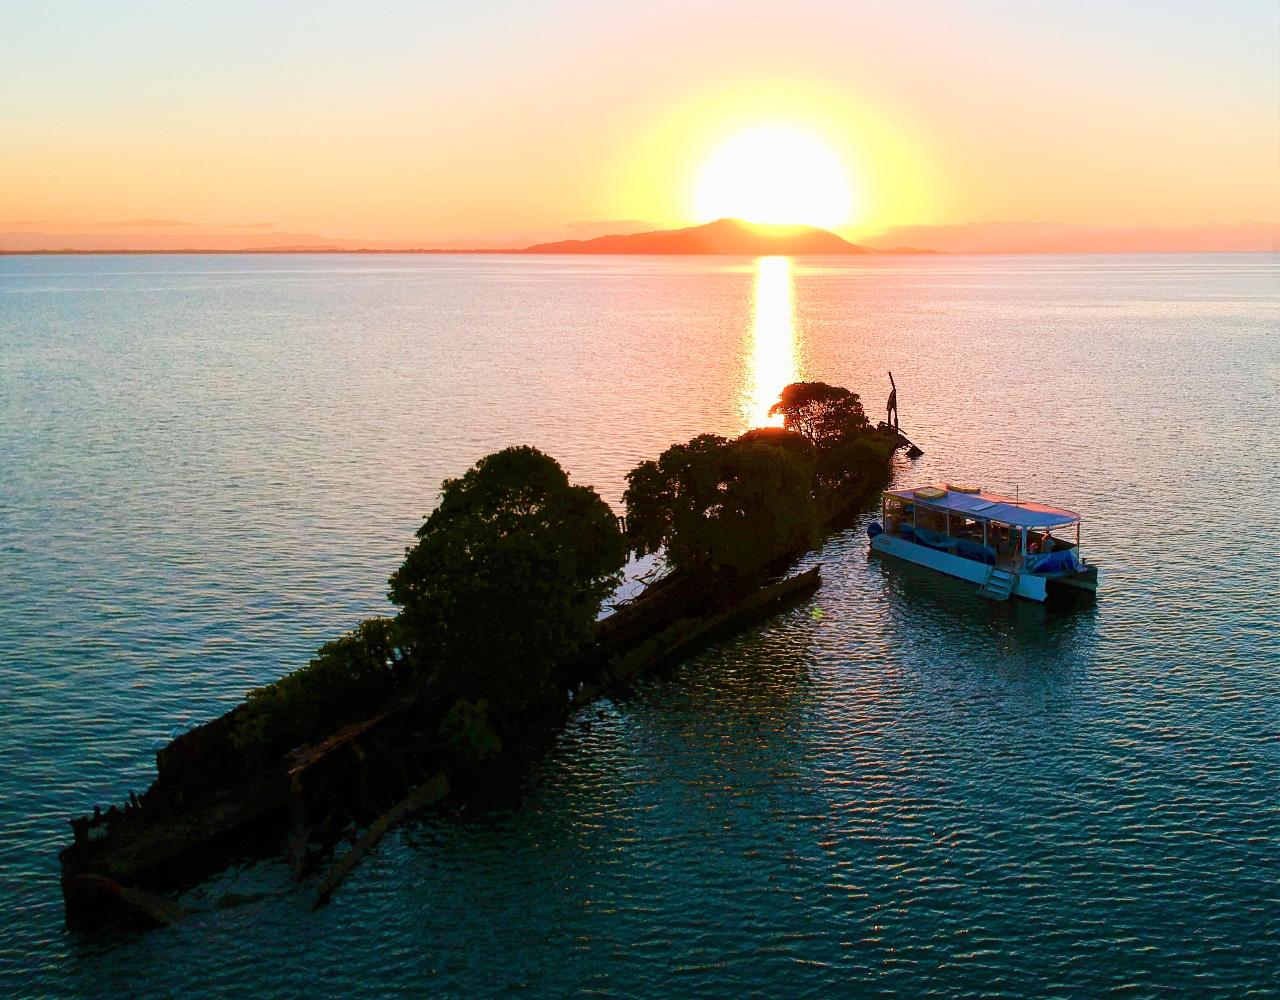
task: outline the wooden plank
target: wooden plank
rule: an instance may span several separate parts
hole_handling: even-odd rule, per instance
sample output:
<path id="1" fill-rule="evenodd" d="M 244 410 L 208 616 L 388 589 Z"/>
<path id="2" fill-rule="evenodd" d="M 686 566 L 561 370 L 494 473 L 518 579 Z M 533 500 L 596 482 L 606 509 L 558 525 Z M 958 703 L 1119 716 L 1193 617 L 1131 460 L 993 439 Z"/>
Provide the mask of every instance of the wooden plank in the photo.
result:
<path id="1" fill-rule="evenodd" d="M 333 866 L 322 883 L 312 907 L 313 911 L 325 905 L 332 894 L 365 854 L 374 847 L 392 826 L 407 816 L 442 799 L 449 791 L 448 777 L 440 771 L 426 782 L 416 788 L 407 796 L 375 821 L 360 840 Z"/>
<path id="2" fill-rule="evenodd" d="M 105 876 L 95 875 L 82 875 L 77 877 L 81 882 L 95 887 L 118 898 L 127 904 L 136 912 L 161 926 L 167 926 L 176 922 L 190 912 L 171 900 L 131 887 L 125 886 Z"/>

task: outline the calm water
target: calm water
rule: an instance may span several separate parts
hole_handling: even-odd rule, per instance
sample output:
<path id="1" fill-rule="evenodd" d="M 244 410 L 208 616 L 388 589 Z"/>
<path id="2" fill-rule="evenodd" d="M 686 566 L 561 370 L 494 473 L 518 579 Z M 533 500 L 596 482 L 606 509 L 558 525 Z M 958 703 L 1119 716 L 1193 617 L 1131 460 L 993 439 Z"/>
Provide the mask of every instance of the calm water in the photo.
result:
<path id="1" fill-rule="evenodd" d="M 1280 271 L 1274 255 L 891 259 L 816 262 L 440 257 L 0 258 L 0 992 L 13 994 L 314 995 L 351 993 L 687 995 L 1276 995 L 1280 969 Z M 905 429 L 927 452 L 899 481 L 960 476 L 1083 511 L 1086 554 L 1104 567 L 1097 605 L 1069 612 L 982 602 L 967 585 L 868 555 L 862 528 L 831 539 L 820 554 L 826 582 L 810 603 L 576 718 L 512 803 L 485 812 L 436 815 L 394 832 L 318 915 L 280 862 L 234 869 L 189 896 L 199 915 L 165 932 L 84 942 L 63 930 L 55 851 L 69 836 L 66 817 L 148 785 L 158 745 L 234 703 L 247 688 L 299 665 L 319 642 L 384 607 L 385 581 L 442 480 L 498 446 L 533 442 L 617 504 L 630 466 L 699 431 L 740 432 L 788 379 L 815 376 L 860 390 L 875 413 L 894 369 Z"/>

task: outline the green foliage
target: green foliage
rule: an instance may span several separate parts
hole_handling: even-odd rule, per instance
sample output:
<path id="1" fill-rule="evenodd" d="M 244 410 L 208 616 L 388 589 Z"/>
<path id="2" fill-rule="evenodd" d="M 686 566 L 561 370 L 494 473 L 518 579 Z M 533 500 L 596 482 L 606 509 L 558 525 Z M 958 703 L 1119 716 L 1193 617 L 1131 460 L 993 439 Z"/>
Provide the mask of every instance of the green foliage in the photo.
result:
<path id="1" fill-rule="evenodd" d="M 886 467 L 893 443 L 870 431 L 857 394 L 822 383 L 789 385 L 771 412 L 783 414 L 786 427 L 755 429 L 732 441 L 712 434 L 696 437 L 631 470 L 625 497 L 630 537 L 625 540 L 610 509 L 590 487 L 572 486 L 558 462 L 532 447 L 510 448 L 483 458 L 460 478 L 444 482 L 439 507 L 426 518 L 390 583 L 389 597 L 401 610 L 395 619 L 375 618 L 322 647 L 305 667 L 250 693 L 232 723 L 232 745 L 250 763 L 266 762 L 300 743 L 314 741 L 379 707 L 409 684 L 430 685 L 433 702 L 452 705 L 438 732 L 458 760 L 474 765 L 499 753 L 506 724 L 517 714 L 556 694 L 557 671 L 588 643 L 601 603 L 619 583 L 629 543 L 641 554 L 663 551 L 672 567 L 722 580 L 753 571 L 816 542 L 819 502 L 828 504 L 837 488 L 866 485 Z"/>
<path id="2" fill-rule="evenodd" d="M 646 460 L 629 473 L 625 499 L 630 539 L 640 555 L 664 550 L 669 564 L 681 570 L 747 573 L 783 555 L 808 547 L 815 540 L 816 516 L 811 490 L 814 472 L 813 456 L 798 449 L 778 446 L 755 439 L 730 441 L 715 435 L 700 435 L 687 443 L 670 446 L 655 462 Z"/>
<path id="3" fill-rule="evenodd" d="M 362 622 L 357 628 L 322 646 L 308 664 L 273 683 L 249 692 L 244 706 L 238 714 L 230 737 L 234 748 L 251 759 L 261 759 L 284 752 L 302 743 L 329 735 L 333 730 L 393 694 L 400 679 L 400 658 L 394 621 L 376 617 Z"/>
<path id="4" fill-rule="evenodd" d="M 829 446 L 847 434 L 868 428 L 869 424 L 858 395 L 847 389 L 820 382 L 792 383 L 783 389 L 778 402 L 770 408 L 770 416 L 783 415 L 785 429 L 801 434 L 818 448 Z"/>
<path id="5" fill-rule="evenodd" d="M 454 703 L 440 727 L 440 735 L 448 750 L 452 753 L 466 766 L 475 766 L 493 758 L 501 751 L 502 744 L 488 717 L 488 702 L 484 699 L 474 702 L 460 697 Z"/>
<path id="6" fill-rule="evenodd" d="M 601 603 L 618 584 L 627 549 L 612 511 L 590 487 L 571 486 L 564 471 L 552 458 L 531 447 L 515 447 L 484 457 L 461 478 L 444 482 L 440 504 L 417 531 L 418 540 L 390 581 L 390 599 L 401 607 L 400 624 L 415 657 L 438 664 L 436 682 L 454 696 L 485 700 L 499 718 L 542 697 L 553 683 L 555 665 L 573 655 L 588 639 Z"/>
<path id="7" fill-rule="evenodd" d="M 766 444 L 781 448 L 807 461 L 814 462 L 817 458 L 816 448 L 803 434 L 780 427 L 767 426 L 749 430 L 735 439 L 740 442 Z"/>
<path id="8" fill-rule="evenodd" d="M 838 439 L 818 454 L 818 480 L 821 485 L 834 488 L 861 488 L 876 479 L 881 479 L 885 476 L 894 448 L 893 439 L 870 431 L 851 433 Z"/>

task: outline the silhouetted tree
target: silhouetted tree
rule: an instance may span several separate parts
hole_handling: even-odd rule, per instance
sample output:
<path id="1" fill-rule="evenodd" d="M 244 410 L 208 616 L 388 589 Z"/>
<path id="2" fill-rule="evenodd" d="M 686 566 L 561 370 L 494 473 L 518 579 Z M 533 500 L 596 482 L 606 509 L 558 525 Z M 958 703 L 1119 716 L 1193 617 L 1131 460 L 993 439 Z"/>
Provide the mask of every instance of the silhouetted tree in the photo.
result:
<path id="1" fill-rule="evenodd" d="M 550 689 L 556 664 L 574 655 L 588 638 L 603 599 L 618 585 L 627 547 L 611 510 L 589 486 L 573 486 L 557 461 L 531 447 L 514 447 L 486 456 L 460 478 L 444 482 L 440 504 L 417 531 L 418 543 L 407 550 L 404 563 L 390 578 L 390 599 L 401 607 L 400 627 L 416 661 L 433 664 L 434 680 L 446 692 L 471 701 L 474 708 L 459 712 L 470 724 L 482 699 L 487 703 L 487 715 L 500 725 L 502 717 L 542 698 Z"/>
<path id="2" fill-rule="evenodd" d="M 683 570 L 736 574 L 754 571 L 777 557 L 809 547 L 816 537 L 816 516 L 811 492 L 814 470 L 813 458 L 797 450 L 751 440 L 730 441 L 715 435 L 703 435 L 665 450 L 656 462 L 646 460 L 629 473 L 625 500 L 630 540 L 639 554 L 663 551 L 670 566 Z"/>
<path id="3" fill-rule="evenodd" d="M 750 429 L 737 438 L 737 442 L 765 444 L 781 448 L 807 461 L 816 461 L 816 453 L 814 445 L 802 434 L 781 427 L 767 426 Z"/>
<path id="4" fill-rule="evenodd" d="M 819 486 L 839 489 L 864 487 L 873 479 L 884 480 L 895 445 L 893 438 L 873 433 L 849 433 L 835 440 L 818 453 L 817 479 Z"/>
<path id="5" fill-rule="evenodd" d="M 438 732 L 447 747 L 452 751 L 456 761 L 464 767 L 473 767 L 496 756 L 502 748 L 501 740 L 491 725 L 488 714 L 488 702 L 484 699 L 474 702 L 464 698 L 457 698 L 442 723 Z"/>
<path id="6" fill-rule="evenodd" d="M 791 383 L 782 390 L 779 400 L 770 409 L 769 416 L 783 415 L 785 429 L 801 434 L 817 447 L 825 447 L 846 434 L 867 429 L 869 425 L 858 394 L 844 388 L 820 382 Z"/>
<path id="7" fill-rule="evenodd" d="M 238 711 L 231 733 L 232 744 L 253 761 L 277 755 L 303 743 L 318 739 L 392 695 L 405 679 L 406 670 L 395 621 L 384 617 L 366 620 L 351 631 L 322 646 L 308 664 L 272 683 L 249 691 L 245 706 Z"/>

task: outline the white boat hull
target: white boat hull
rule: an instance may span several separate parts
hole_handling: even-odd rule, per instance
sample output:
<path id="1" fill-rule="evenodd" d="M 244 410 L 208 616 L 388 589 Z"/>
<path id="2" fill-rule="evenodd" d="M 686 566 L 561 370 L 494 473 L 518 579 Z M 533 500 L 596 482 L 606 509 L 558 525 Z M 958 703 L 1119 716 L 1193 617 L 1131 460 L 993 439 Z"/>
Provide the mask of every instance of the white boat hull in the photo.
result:
<path id="1" fill-rule="evenodd" d="M 947 553 L 881 532 L 871 539 L 871 548 L 876 551 L 895 556 L 909 561 L 979 585 L 986 581 L 990 567 L 986 564 Z M 1031 600 L 1045 602 L 1047 577 L 1028 573 L 1019 574 L 1011 594 Z"/>

